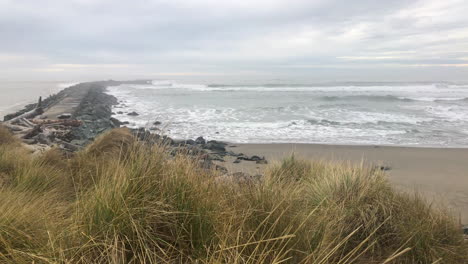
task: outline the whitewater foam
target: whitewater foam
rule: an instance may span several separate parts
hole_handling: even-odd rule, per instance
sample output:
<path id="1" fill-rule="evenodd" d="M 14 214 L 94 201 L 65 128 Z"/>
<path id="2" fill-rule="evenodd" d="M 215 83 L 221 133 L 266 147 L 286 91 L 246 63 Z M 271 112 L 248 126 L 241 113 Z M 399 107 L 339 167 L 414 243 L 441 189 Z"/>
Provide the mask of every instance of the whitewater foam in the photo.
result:
<path id="1" fill-rule="evenodd" d="M 278 142 L 360 144 L 468 146 L 468 86 L 451 84 L 426 84 L 342 85 L 220 85 L 188 84 L 167 80 L 156 80 L 148 85 L 122 85 L 115 87 L 109 87 L 108 92 L 120 100 L 121 104 L 115 107 L 114 112 L 123 112 L 114 116 L 136 127 L 142 126 L 151 127 L 153 122 L 157 120 L 163 123 L 161 129 L 170 136 L 177 138 L 194 138 L 202 135 L 208 139 L 225 140 L 233 142 L 267 143 Z M 140 116 L 133 117 L 125 114 L 135 110 Z"/>

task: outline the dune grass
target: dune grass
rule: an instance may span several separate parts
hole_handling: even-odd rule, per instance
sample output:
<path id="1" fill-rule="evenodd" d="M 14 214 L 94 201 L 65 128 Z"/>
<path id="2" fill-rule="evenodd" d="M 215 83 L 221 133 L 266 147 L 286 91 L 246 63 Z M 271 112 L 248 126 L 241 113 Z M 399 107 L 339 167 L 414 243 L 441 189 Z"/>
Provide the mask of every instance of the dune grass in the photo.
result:
<path id="1" fill-rule="evenodd" d="M 433 208 L 418 196 L 399 193 L 391 188 L 383 172 L 360 165 L 304 161 L 291 157 L 278 164 L 271 165 L 260 182 L 236 184 L 231 181 L 221 181 L 217 172 L 200 169 L 194 159 L 185 155 L 169 156 L 164 146 L 149 146 L 136 141 L 126 129 L 116 129 L 102 136 L 86 149 L 68 158 L 55 149 L 33 158 L 0 128 L 0 236 L 0 263 L 433 263 L 465 263 L 467 259 L 467 248 L 460 229 L 455 220 L 439 209 Z"/>

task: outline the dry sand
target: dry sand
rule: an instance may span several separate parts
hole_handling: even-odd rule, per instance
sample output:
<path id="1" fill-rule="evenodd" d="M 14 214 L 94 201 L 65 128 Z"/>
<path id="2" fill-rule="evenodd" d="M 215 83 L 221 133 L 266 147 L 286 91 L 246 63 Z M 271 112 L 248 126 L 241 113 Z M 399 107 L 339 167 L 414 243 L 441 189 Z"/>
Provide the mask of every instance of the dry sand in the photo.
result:
<path id="1" fill-rule="evenodd" d="M 363 161 L 368 164 L 389 166 L 391 169 L 387 171 L 390 182 L 400 190 L 419 192 L 436 205 L 444 204 L 449 206 L 455 216 L 460 217 L 462 224 L 468 224 L 468 149 L 460 148 L 427 148 L 405 147 L 375 146 L 322 145 L 314 144 L 240 144 L 229 149 L 239 153 L 263 156 L 270 162 L 278 161 L 294 152 L 296 156 L 309 159 L 359 162 Z M 261 173 L 265 166 L 246 161 L 236 164 L 232 163 L 232 158 L 221 164 L 231 171 L 244 171 L 252 174 Z"/>

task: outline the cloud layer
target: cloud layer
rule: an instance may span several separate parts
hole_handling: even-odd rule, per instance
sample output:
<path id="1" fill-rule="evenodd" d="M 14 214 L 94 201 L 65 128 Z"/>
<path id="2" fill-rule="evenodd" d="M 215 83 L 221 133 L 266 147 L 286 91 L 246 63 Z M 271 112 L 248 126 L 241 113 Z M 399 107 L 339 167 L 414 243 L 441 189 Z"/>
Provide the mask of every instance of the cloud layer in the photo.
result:
<path id="1" fill-rule="evenodd" d="M 468 80 L 468 3 L 463 0 L 383 1 L 363 0 L 349 1 L 327 0 L 258 0 L 254 1 L 184 0 L 138 0 L 128 1 L 106 0 L 0 0 L 0 79 L 28 78 L 33 79 L 84 79 L 174 76 L 216 76 L 238 78 L 249 76 L 269 78 L 304 79 L 312 81 L 335 80 Z"/>

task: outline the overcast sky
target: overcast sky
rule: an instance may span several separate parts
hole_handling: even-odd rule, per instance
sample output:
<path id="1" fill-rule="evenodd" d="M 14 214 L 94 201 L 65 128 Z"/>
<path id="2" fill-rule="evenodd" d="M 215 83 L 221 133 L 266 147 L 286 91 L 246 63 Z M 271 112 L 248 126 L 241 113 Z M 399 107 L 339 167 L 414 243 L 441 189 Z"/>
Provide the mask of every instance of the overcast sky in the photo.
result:
<path id="1" fill-rule="evenodd" d="M 350 81 L 405 81 L 468 80 L 468 0 L 355 0 L 351 1 L 339 0 L 146 0 L 0 0 L 0 80 L 81 80 L 111 78 L 188 78 L 230 80 L 255 78 L 267 80 Z"/>

